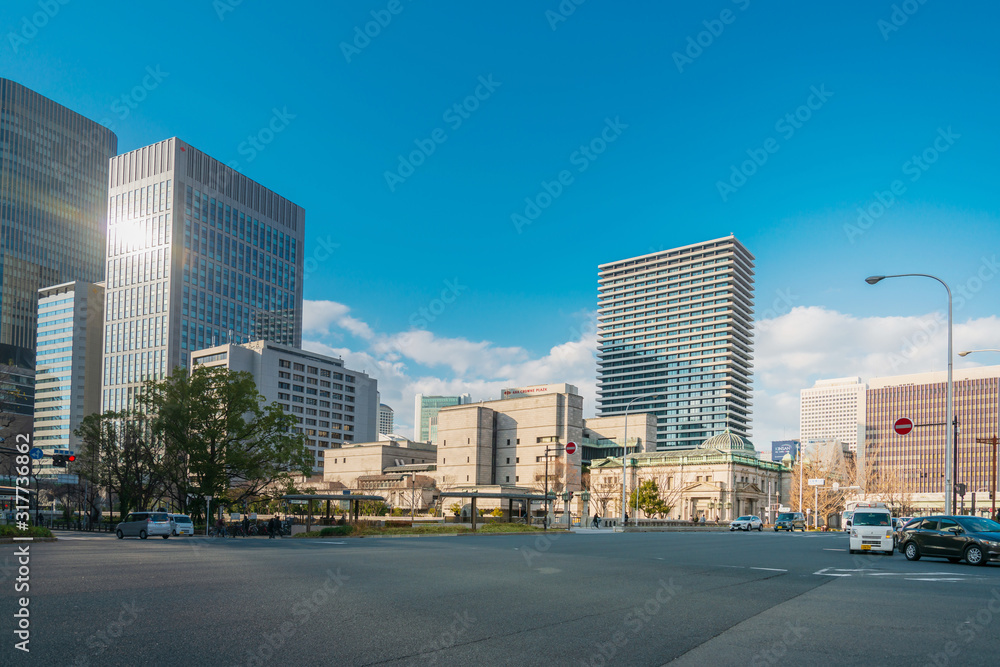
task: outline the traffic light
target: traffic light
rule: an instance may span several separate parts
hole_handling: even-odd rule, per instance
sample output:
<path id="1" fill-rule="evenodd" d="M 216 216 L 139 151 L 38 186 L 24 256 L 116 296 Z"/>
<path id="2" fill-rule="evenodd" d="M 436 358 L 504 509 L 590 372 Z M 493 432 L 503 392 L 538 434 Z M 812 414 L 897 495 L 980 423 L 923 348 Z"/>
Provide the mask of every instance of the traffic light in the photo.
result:
<path id="1" fill-rule="evenodd" d="M 72 454 L 67 455 L 63 454 L 52 454 L 52 465 L 55 467 L 67 467 L 67 462 L 73 462 L 76 460 L 76 456 Z"/>
<path id="2" fill-rule="evenodd" d="M 956 483 L 955 485 L 957 494 L 961 497 L 965 497 L 967 490 L 967 483 Z"/>

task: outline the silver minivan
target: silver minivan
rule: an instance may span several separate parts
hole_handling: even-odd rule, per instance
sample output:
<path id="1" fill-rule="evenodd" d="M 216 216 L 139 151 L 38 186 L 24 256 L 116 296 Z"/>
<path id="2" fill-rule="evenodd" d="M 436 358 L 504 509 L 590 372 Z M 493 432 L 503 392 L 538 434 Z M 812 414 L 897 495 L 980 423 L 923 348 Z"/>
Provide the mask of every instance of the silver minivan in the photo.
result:
<path id="1" fill-rule="evenodd" d="M 156 511 L 137 511 L 131 513 L 121 522 L 116 526 L 116 534 L 119 539 L 129 536 L 136 536 L 144 540 L 149 536 L 160 535 L 164 540 L 169 538 L 172 530 L 169 513 Z"/>

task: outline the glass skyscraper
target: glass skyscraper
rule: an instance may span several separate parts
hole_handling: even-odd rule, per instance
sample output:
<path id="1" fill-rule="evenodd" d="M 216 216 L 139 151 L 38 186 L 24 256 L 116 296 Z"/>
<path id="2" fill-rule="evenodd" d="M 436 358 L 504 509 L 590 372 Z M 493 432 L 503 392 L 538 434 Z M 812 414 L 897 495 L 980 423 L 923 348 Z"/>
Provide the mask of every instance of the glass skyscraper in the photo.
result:
<path id="1" fill-rule="evenodd" d="M 117 136 L 107 128 L 15 82 L 0 78 L 0 344 L 22 349 L 12 357 L 32 360 L 36 343 L 39 288 L 79 280 L 93 283 L 103 281 L 109 160 L 117 151 Z"/>
<path id="2" fill-rule="evenodd" d="M 437 443 L 437 419 L 438 413 L 442 408 L 471 403 L 471 397 L 468 393 L 458 396 L 426 396 L 418 393 L 415 397 L 414 439 L 421 442 Z"/>
<path id="3" fill-rule="evenodd" d="M 72 282 L 39 290 L 37 363 L 34 421 L 35 444 L 49 455 L 55 452 L 79 453 L 78 440 L 74 433 L 86 415 L 100 411 L 100 381 L 104 293 L 103 284 Z M 52 467 L 48 458 L 35 462 L 35 473 L 42 478 L 55 478 L 62 482 L 76 483 L 76 476 L 65 475 L 65 469 Z"/>
<path id="4" fill-rule="evenodd" d="M 103 409 L 134 407 L 134 395 L 144 380 L 163 378 L 176 367 L 188 367 L 191 351 L 223 344 L 263 340 L 299 347 L 301 343 L 304 209 L 176 138 L 170 139 L 114 157 L 111 163 L 108 204 L 107 285 L 103 380 Z"/>
<path id="5" fill-rule="evenodd" d="M 633 398 L 630 413 L 653 412 L 658 416 L 657 449 L 697 446 L 710 437 L 728 431 L 745 438 L 750 435 L 754 257 L 735 237 L 731 236 L 600 265 L 598 308 L 598 416 L 622 415 Z"/>

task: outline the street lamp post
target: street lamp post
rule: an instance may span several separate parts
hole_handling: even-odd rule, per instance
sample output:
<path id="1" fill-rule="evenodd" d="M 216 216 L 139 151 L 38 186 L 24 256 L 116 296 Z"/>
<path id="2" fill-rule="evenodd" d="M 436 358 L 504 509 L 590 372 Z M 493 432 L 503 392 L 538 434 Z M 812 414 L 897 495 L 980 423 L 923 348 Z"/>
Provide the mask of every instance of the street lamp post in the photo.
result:
<path id="1" fill-rule="evenodd" d="M 929 274 L 913 273 L 884 276 L 869 276 L 865 281 L 870 285 L 874 285 L 887 278 L 910 277 L 926 277 L 937 281 L 945 287 L 948 297 L 947 375 L 947 390 L 946 394 L 947 408 L 946 425 L 952 425 L 946 432 L 945 473 L 945 489 L 944 493 L 945 507 L 945 514 L 954 514 L 956 488 L 955 487 L 955 475 L 957 439 L 956 435 L 957 425 L 954 414 L 953 357 L 953 329 L 952 296 L 950 288 L 946 282 L 939 278 Z"/>
<path id="2" fill-rule="evenodd" d="M 622 493 L 621 514 L 621 523 L 623 531 L 625 524 L 625 517 L 627 505 L 626 488 L 627 463 L 628 445 L 627 436 L 629 411 L 632 405 L 636 400 L 657 398 L 662 396 L 662 394 L 647 394 L 632 398 L 627 405 L 625 411 L 625 418 L 623 442 L 623 453 L 622 457 L 623 461 Z"/>
<path id="3" fill-rule="evenodd" d="M 1000 433 L 995 433 L 990 442 L 986 443 L 991 445 L 992 449 L 991 474 L 991 487 L 990 491 L 991 501 L 991 513 L 990 518 L 995 519 L 997 515 L 996 510 L 997 481 L 998 473 L 997 466 L 998 464 L 997 459 L 998 437 Z M 964 357 L 972 353 L 985 352 L 992 352 L 999 353 L 1000 349 L 994 349 L 988 348 L 986 349 L 967 350 L 958 353 L 959 356 Z M 998 384 L 997 417 L 998 431 L 1000 431 L 1000 384 Z"/>

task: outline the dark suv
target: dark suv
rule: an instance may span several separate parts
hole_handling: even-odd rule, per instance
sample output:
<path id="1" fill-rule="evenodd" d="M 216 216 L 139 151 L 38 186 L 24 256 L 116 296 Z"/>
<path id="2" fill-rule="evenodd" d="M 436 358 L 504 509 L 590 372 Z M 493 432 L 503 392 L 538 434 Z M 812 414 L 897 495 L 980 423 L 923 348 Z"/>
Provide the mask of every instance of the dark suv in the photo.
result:
<path id="1" fill-rule="evenodd" d="M 781 513 L 777 518 L 774 525 L 774 531 L 777 532 L 780 530 L 794 531 L 795 529 L 799 529 L 804 532 L 806 529 L 806 524 L 804 514 L 797 512 Z"/>
<path id="2" fill-rule="evenodd" d="M 914 519 L 899 531 L 898 540 L 900 549 L 908 560 L 919 560 L 922 556 L 944 558 L 955 564 L 963 559 L 971 565 L 985 565 L 992 559 L 1000 559 L 1000 523 L 985 518 L 961 516 L 936 516 Z"/>

